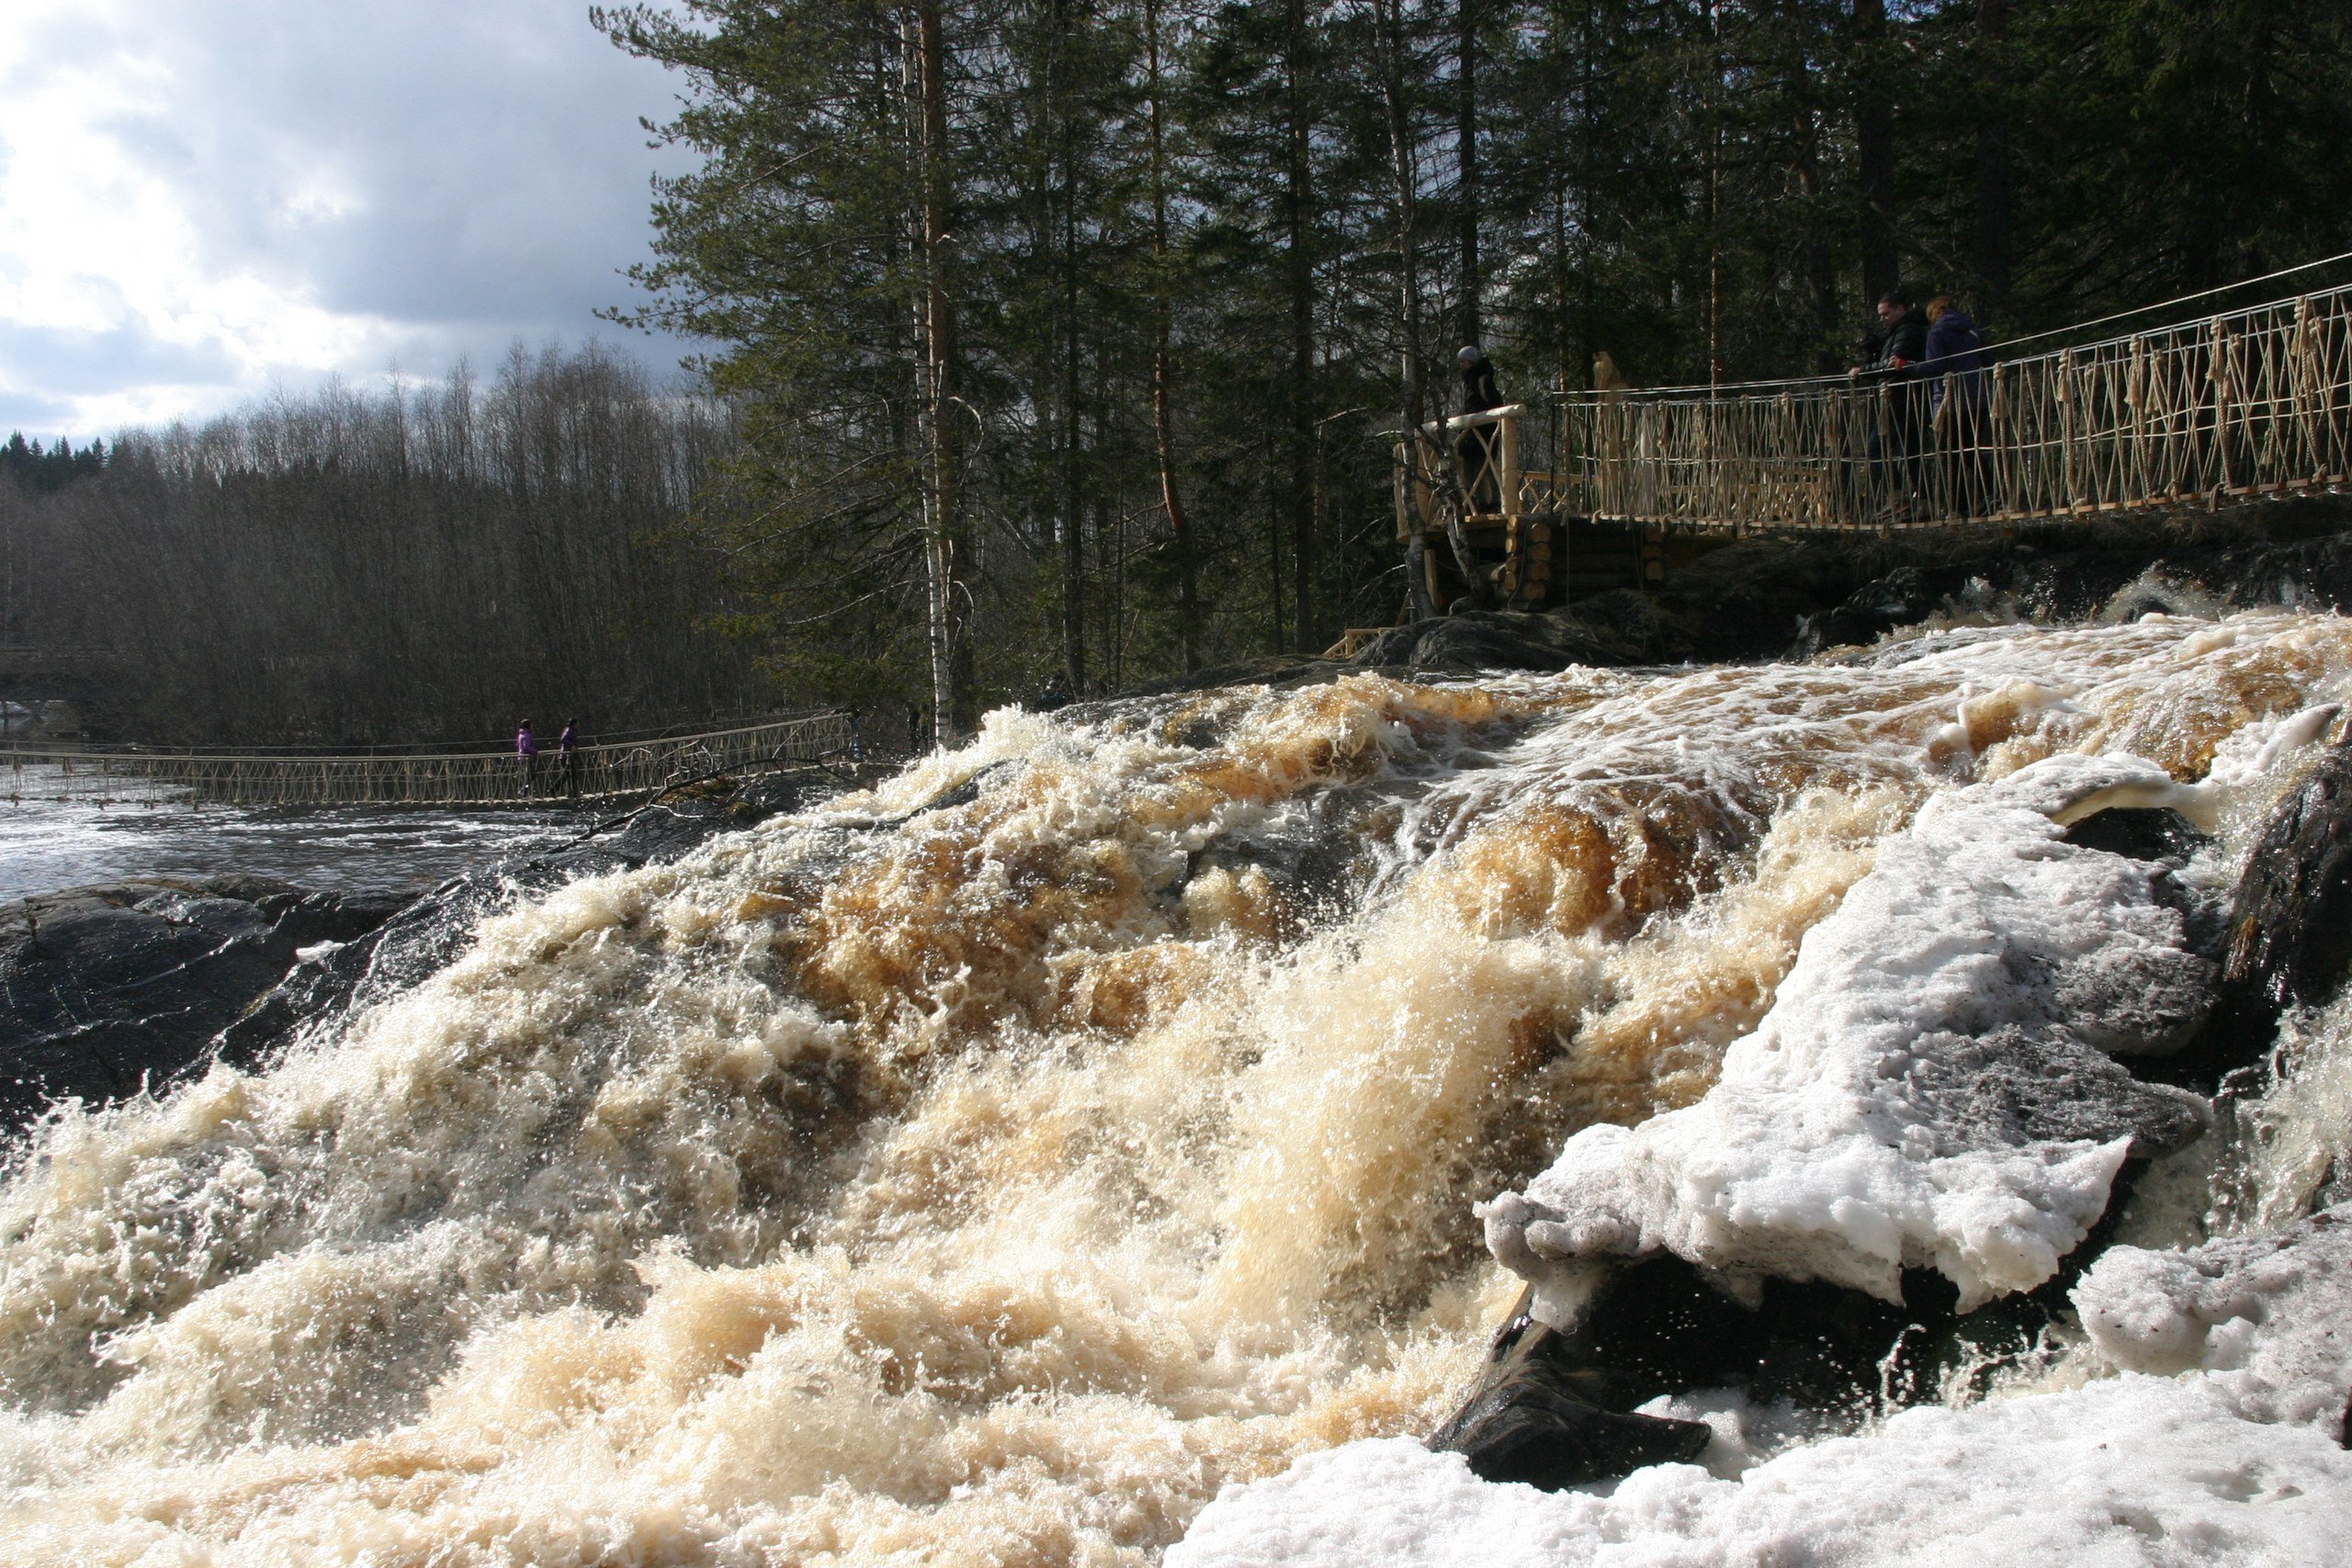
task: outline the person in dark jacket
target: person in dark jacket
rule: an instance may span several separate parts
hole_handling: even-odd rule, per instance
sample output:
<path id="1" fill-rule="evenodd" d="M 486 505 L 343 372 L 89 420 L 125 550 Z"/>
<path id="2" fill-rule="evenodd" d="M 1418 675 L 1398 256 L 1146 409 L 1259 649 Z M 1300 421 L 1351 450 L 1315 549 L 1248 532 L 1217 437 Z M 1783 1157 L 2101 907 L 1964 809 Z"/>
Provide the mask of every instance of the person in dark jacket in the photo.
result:
<path id="1" fill-rule="evenodd" d="M 1949 389 L 1966 405 L 1980 405 L 1984 399 L 1984 369 L 1986 359 L 1983 336 L 1966 312 L 1955 307 L 1948 297 L 1939 296 L 1929 301 L 1925 313 L 1928 325 L 1921 358 L 1920 373 L 1928 380 L 1934 407 L 1940 412 Z"/>
<path id="2" fill-rule="evenodd" d="M 1871 363 L 1849 369 L 1849 379 L 1871 386 L 1879 404 L 1879 417 L 1868 441 L 1869 471 L 1879 499 L 1899 513 L 1908 511 L 1919 480 L 1917 455 L 1923 443 L 1928 412 L 1914 372 L 1926 357 L 1928 322 L 1925 312 L 1900 288 L 1882 295 L 1875 310 L 1883 333 Z"/>
<path id="3" fill-rule="evenodd" d="M 515 751 L 521 781 L 521 795 L 526 798 L 535 795 L 538 750 L 531 719 L 526 717 L 519 725 L 515 739 Z"/>
<path id="4" fill-rule="evenodd" d="M 1473 511 L 1498 511 L 1499 476 L 1494 468 L 1498 444 L 1496 427 L 1488 423 L 1464 430 L 1456 445 L 1464 485 Z M 1476 345 L 1469 344 L 1458 350 L 1457 362 L 1463 387 L 1463 414 L 1482 412 L 1505 405 L 1492 364 Z"/>
<path id="5" fill-rule="evenodd" d="M 1465 345 L 1458 351 L 1457 359 L 1464 389 L 1463 413 L 1479 412 L 1502 406 L 1505 400 L 1499 390 L 1493 366 L 1476 345 Z"/>
<path id="6" fill-rule="evenodd" d="M 576 718 L 569 718 L 559 736 L 557 745 L 561 783 L 568 798 L 577 800 L 580 795 L 577 722 Z"/>
<path id="7" fill-rule="evenodd" d="M 1033 710 L 1041 713 L 1052 713 L 1069 705 L 1072 699 L 1070 690 L 1062 671 L 1055 671 L 1033 701 Z"/>

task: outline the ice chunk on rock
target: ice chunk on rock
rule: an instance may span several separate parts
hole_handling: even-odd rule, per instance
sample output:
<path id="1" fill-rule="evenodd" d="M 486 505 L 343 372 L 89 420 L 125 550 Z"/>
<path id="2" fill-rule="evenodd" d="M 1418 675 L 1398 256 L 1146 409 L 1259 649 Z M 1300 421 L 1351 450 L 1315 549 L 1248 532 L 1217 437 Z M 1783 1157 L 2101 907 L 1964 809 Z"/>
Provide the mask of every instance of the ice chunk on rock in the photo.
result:
<path id="1" fill-rule="evenodd" d="M 1570 1139 L 1549 1171 L 1480 1209 L 1494 1256 L 1536 1285 L 1536 1315 L 1566 1325 L 1595 1269 L 1612 1259 L 1671 1251 L 1738 1289 L 1762 1276 L 1831 1281 L 1898 1301 L 1902 1269 L 1934 1267 L 1959 1287 L 1961 1311 L 2047 1280 L 2103 1213 L 2123 1161 L 2186 1145 L 2205 1125 L 2205 1102 L 2183 1090 L 2139 1082 L 2105 1053 L 2162 1045 L 2194 1029 L 2211 987 L 2211 965 L 2185 945 L 2179 914 L 2157 897 L 2154 868 L 2132 859 L 2064 842 L 2064 826 L 2093 815 L 2102 801 L 2140 807 L 2170 804 L 2180 790 L 2160 768 L 2136 758 L 2067 756 L 1931 799 L 1835 912 L 1809 932 L 1769 1015 L 1726 1053 L 1719 1083 L 1700 1103 L 1638 1125 L 1590 1127 Z"/>
<path id="2" fill-rule="evenodd" d="M 2159 1374 L 2202 1371 L 2244 1417 L 2256 1421 L 2319 1422 L 2342 1440 L 2347 1397 L 2352 1395 L 2352 1204 L 2338 1205 L 2274 1235 L 2220 1240 L 2180 1253 L 2119 1247 L 2105 1252 L 2071 1294 L 2097 1349 L 2121 1370 Z"/>

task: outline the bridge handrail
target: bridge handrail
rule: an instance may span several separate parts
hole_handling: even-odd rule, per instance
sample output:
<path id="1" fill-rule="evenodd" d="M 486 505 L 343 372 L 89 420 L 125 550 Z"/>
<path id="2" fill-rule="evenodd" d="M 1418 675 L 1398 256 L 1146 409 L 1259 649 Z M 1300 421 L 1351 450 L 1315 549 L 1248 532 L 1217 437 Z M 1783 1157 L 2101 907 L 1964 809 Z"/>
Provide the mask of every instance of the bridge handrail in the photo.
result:
<path id="1" fill-rule="evenodd" d="M 2302 299 L 2346 292 L 2352 283 L 2275 297 L 2224 311 L 2208 312 L 2150 328 L 2038 350 L 2032 355 L 2017 355 L 2013 351 L 2025 344 L 2064 337 L 2098 326 L 2352 260 L 2352 251 L 2258 276 L 2003 342 L 1989 342 L 1983 352 L 2006 363 L 2017 363 L 2025 358 L 2053 357 L 2066 352 L 2083 353 L 2130 343 L 2132 339 L 2236 315 L 2250 315 Z M 1804 387 L 1838 388 L 1849 383 L 1849 373 L 1834 372 L 1812 376 L 1555 392 L 1544 395 L 1555 401 L 1645 395 L 1689 394 L 1697 401 L 1731 394 Z"/>
<path id="2" fill-rule="evenodd" d="M 467 761 L 487 759 L 513 759 L 515 755 L 513 741 L 491 742 L 463 750 L 406 750 L 386 748 L 366 750 L 334 748 L 279 747 L 184 749 L 145 743 L 64 745 L 14 738 L 0 739 L 0 756 L 11 752 L 96 760 L 148 759 L 176 761 L 400 762 Z M 847 709 L 811 709 L 723 729 L 678 732 L 631 732 L 632 738 L 582 742 L 578 751 L 617 751 L 719 739 L 842 717 Z M 555 756 L 554 737 L 543 741 L 542 756 Z"/>
<path id="3" fill-rule="evenodd" d="M 85 799 L 159 802 L 164 798 L 248 804 L 481 805 L 556 797 L 605 798 L 646 795 L 699 773 L 786 762 L 814 762 L 859 750 L 854 714 L 829 708 L 715 731 L 580 746 L 569 760 L 550 747 L 527 764 L 508 750 L 390 754 L 64 750 L 37 742 L 0 748 L 0 791 L 14 799 Z"/>
<path id="4" fill-rule="evenodd" d="M 1553 394 L 1551 421 L 1530 422 L 1521 490 L 1505 509 L 1702 529 L 1852 530 L 1977 520 L 2015 521 L 2352 486 L 2352 285 L 2342 285 L 2112 337 L 1939 374 Z"/>

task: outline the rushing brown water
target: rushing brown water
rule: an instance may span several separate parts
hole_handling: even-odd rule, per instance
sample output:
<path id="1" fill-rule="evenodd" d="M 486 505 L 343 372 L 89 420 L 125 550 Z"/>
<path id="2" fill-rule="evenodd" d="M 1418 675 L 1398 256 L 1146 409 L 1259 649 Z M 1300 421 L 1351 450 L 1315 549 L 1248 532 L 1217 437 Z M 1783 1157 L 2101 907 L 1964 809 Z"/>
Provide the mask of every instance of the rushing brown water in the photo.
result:
<path id="1" fill-rule="evenodd" d="M 1112 1562 L 1152 1561 L 1218 1490 L 1352 1438 L 1427 1430 L 1458 1393 L 1515 1285 L 1487 1259 L 1470 1204 L 1539 1170 L 1577 1127 L 1691 1102 L 1768 1007 L 1799 945 L 1929 794 L 2065 750 L 2131 750 L 2211 790 L 2217 879 L 2282 780 L 2258 764 L 2290 721 L 2352 688 L 2352 622 L 2278 613 L 2069 629 L 1967 627 L 1887 645 L 1850 663 L 1405 682 L 1364 675 L 1291 694 L 1244 688 L 1043 718 L 1012 713 L 881 788 L 721 840 L 679 864 L 580 883 L 485 924 L 467 957 L 251 1077 L 223 1069 L 163 1100 L 55 1120 L 0 1191 L 0 1545 L 32 1563 Z"/>

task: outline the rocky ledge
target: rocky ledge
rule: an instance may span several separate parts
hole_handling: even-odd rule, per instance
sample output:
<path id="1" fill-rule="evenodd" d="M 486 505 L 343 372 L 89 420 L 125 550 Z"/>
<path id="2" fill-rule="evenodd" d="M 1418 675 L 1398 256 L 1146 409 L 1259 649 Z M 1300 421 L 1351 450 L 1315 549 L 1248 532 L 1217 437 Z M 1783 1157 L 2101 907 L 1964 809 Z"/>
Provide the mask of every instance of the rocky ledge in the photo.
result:
<path id="1" fill-rule="evenodd" d="M 244 1067 L 267 1059 L 318 1019 L 410 984 L 455 958 L 484 915 L 571 879 L 676 859 L 723 830 L 748 826 L 842 785 L 831 773 L 798 772 L 704 785 L 600 824 L 561 849 L 501 862 L 424 893 L 334 894 L 248 875 L 126 881 L 37 896 L 0 913 L 0 1134 L 13 1134 L 69 1098 L 92 1108 L 169 1086 L 222 1059 Z"/>
<path id="2" fill-rule="evenodd" d="M 2191 795 L 2136 759 L 2062 757 L 1939 797 L 1811 934 L 1763 1024 L 1726 1051 L 1720 1083 L 1704 1100 L 1629 1129 L 1603 1124 L 1576 1134 L 1553 1168 L 1481 1208 L 1490 1251 L 1529 1284 L 1462 1407 L 1428 1442 L 1464 1455 L 1479 1478 L 1562 1488 L 1701 1453 L 1710 1428 L 1645 1411 L 1647 1402 L 1713 1388 L 1856 1419 L 1974 1387 L 2078 1318 L 2112 1365 L 2137 1371 L 2254 1367 L 2256 1393 L 2342 1425 L 2352 1366 L 2342 1314 L 2339 1269 L 2346 1207 L 2278 1238 L 2243 1238 L 2177 1255 L 2109 1245 L 2150 1162 L 2188 1147 L 2224 1103 L 2267 1091 L 2280 1010 L 2335 994 L 2352 957 L 2342 928 L 2352 881 L 2352 739 L 2338 739 L 2278 804 L 2225 908 L 2171 875 L 2197 829 L 2164 800 Z M 2276 1367 L 2245 1359 L 2234 1316 L 2281 1338 Z M 2344 1155 L 2319 1185 L 2323 1201 L 2346 1197 L 2352 1174 Z M 1901 987 L 1877 984 L 1889 950 L 1913 956 Z"/>
<path id="3" fill-rule="evenodd" d="M 1615 590 L 1542 613 L 1473 611 L 1387 628 L 1362 641 L 1350 660 L 1266 658 L 1202 671 L 1134 694 L 1257 682 L 1301 685 L 1366 669 L 1403 675 L 1493 671 L 1808 659 L 1935 618 L 2061 622 L 2131 619 L 2151 611 L 2204 614 L 2273 604 L 2352 610 L 2352 497 L 2324 495 L 2240 507 L 2215 514 L 2196 509 L 2123 521 L 2047 523 L 2010 529 L 1977 525 L 1896 534 L 1742 538 L 1679 569 L 1652 592 Z"/>
<path id="4" fill-rule="evenodd" d="M 374 931 L 409 899 L 401 895 L 341 895 L 310 892 L 265 878 L 233 875 L 197 880 L 140 880 L 38 896 L 0 915 L 0 1122 L 20 1127 L 54 1101 L 72 1096 L 92 1104 L 117 1100 L 175 1077 L 206 1055 L 214 1037 L 305 958 Z"/>

